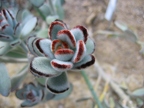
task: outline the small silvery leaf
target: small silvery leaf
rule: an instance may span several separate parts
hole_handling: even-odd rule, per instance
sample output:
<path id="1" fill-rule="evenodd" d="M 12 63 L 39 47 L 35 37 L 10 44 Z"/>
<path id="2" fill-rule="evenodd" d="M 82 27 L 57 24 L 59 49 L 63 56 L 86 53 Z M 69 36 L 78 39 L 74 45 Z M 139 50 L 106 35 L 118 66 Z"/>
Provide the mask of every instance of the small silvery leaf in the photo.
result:
<path id="1" fill-rule="evenodd" d="M 12 36 L 3 34 L 0 34 L 0 40 L 5 42 L 9 42 L 13 40 Z"/>
<path id="2" fill-rule="evenodd" d="M 45 0 L 30 0 L 30 1 L 34 6 L 39 7 L 44 4 Z"/>
<path id="3" fill-rule="evenodd" d="M 0 41 L 0 56 L 1 56 L 7 53 L 9 50 L 11 48 L 9 43 L 8 42 L 4 42 Z"/>
<path id="4" fill-rule="evenodd" d="M 87 55 L 92 54 L 95 50 L 95 44 L 93 40 L 89 38 L 88 39 L 86 42 L 86 53 Z"/>
<path id="5" fill-rule="evenodd" d="M 68 90 L 69 90 L 70 85 L 69 84 L 67 76 L 67 73 L 66 72 L 62 72 L 60 75 L 55 77 L 49 78 L 47 80 L 46 86 L 49 91 L 55 94 L 58 94 L 66 92 Z"/>
<path id="6" fill-rule="evenodd" d="M 54 96 L 53 100 L 58 100 L 63 99 L 69 96 L 71 93 L 73 89 L 73 87 L 71 83 L 70 86 L 69 90 L 66 91 L 66 92 L 59 94 L 55 94 L 55 96 Z"/>
<path id="7" fill-rule="evenodd" d="M 11 88 L 11 81 L 6 68 L 4 64 L 2 63 L 0 63 L 0 94 L 2 94 L 4 96 L 8 96 L 10 92 Z"/>
<path id="8" fill-rule="evenodd" d="M 23 37 L 21 38 L 25 38 L 27 35 L 28 37 L 28 35 L 35 27 L 37 23 L 37 19 L 38 18 L 35 17 L 31 18 L 31 19 L 26 22 L 28 23 L 25 23 L 25 24 L 20 33 L 20 35 Z"/>
<path id="9" fill-rule="evenodd" d="M 14 19 L 10 12 L 7 10 L 2 10 L 3 13 L 5 17 L 6 20 L 7 18 L 7 20 L 9 24 L 9 25 L 13 27 L 13 19 Z"/>

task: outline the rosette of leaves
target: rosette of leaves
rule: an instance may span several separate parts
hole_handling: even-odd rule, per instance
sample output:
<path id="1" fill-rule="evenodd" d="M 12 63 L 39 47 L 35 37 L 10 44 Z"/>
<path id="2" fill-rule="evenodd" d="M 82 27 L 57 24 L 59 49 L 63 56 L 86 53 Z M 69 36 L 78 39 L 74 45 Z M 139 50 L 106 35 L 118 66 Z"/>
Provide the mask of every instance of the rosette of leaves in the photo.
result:
<path id="1" fill-rule="evenodd" d="M 37 83 L 38 84 L 35 84 L 31 82 L 32 83 L 24 84 L 24 86 L 20 89 L 16 90 L 15 94 L 18 99 L 23 100 L 24 100 L 21 105 L 21 107 L 29 107 L 34 106 L 40 103 L 41 102 L 46 102 L 50 100 L 58 100 L 68 97 L 72 91 L 72 84 L 70 84 L 70 89 L 67 91 L 63 93 L 59 94 L 53 94 L 46 89 L 45 86 L 41 85 Z"/>
<path id="2" fill-rule="evenodd" d="M 32 74 L 38 77 L 43 77 L 47 78 L 46 82 L 46 86 L 50 92 L 55 93 L 62 93 L 68 90 L 69 88 L 69 84 L 67 76 L 67 71 L 70 70 L 78 70 L 83 69 L 94 64 L 95 60 L 94 56 L 91 54 L 94 52 L 95 46 L 94 41 L 88 37 L 88 33 L 86 28 L 82 26 L 77 26 L 70 30 L 69 31 L 65 23 L 59 20 L 55 20 L 57 21 L 52 22 L 49 28 L 49 33 L 50 39 L 41 38 L 37 37 L 29 37 L 27 43 L 30 53 L 34 55 L 35 56 L 30 63 L 30 70 Z"/>
<path id="3" fill-rule="evenodd" d="M 21 100 L 24 100 L 21 105 L 21 107 L 30 107 L 35 105 L 39 103 L 43 99 L 44 95 L 44 91 L 36 86 L 35 84 L 31 83 L 27 84 L 25 84 L 22 89 L 17 90 L 15 94 L 17 95 L 15 96 Z"/>
<path id="4" fill-rule="evenodd" d="M 11 10 L 7 10 L 5 9 L 0 12 L 0 48 L 1 46 L 0 51 L 0 55 L 4 55 L 5 54 L 12 49 L 17 46 L 24 42 L 24 40 L 28 37 L 30 32 L 34 29 L 37 23 L 37 18 L 32 15 L 27 11 L 23 11 L 21 22 L 18 22 L 16 18 L 17 16 L 18 15 Z"/>

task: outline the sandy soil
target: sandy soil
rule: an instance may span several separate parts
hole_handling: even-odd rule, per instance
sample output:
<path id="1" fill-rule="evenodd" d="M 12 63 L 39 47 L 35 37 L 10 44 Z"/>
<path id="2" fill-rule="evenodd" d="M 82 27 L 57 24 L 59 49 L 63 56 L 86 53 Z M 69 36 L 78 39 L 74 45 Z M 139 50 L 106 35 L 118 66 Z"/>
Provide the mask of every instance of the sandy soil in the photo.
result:
<path id="1" fill-rule="evenodd" d="M 66 0 L 66 4 L 64 5 L 65 13 L 65 17 L 64 21 L 68 24 L 69 28 L 71 28 L 77 25 L 83 25 L 87 27 L 89 31 L 91 36 L 94 38 L 96 45 L 95 57 L 96 57 L 100 64 L 104 69 L 117 83 L 121 84 L 125 84 L 129 90 L 133 90 L 144 86 L 143 81 L 144 83 L 144 60 L 143 56 L 139 53 L 140 47 L 136 44 L 121 38 L 107 38 L 107 36 L 95 34 L 99 30 L 105 30 L 109 29 L 113 30 L 117 30 L 113 23 L 109 28 L 109 23 L 105 20 L 103 18 L 105 11 L 107 2 L 103 0 Z M 144 41 L 144 0 L 119 0 L 118 2 L 117 9 L 115 15 L 114 20 L 122 21 L 134 30 L 138 35 L 141 40 Z M 80 73 L 75 73 L 69 72 L 69 79 L 72 83 L 74 85 L 74 89 L 72 93 L 68 98 L 58 101 L 50 101 L 44 104 L 39 105 L 34 107 L 35 108 L 77 108 L 91 108 L 92 104 L 91 100 L 80 102 L 76 102 L 76 100 L 88 97 L 92 97 Z M 15 98 L 13 93 L 7 98 L 0 96 L 0 108 L 19 108 L 20 102 L 22 102 Z M 97 73 L 93 66 L 86 70 L 94 86 L 94 88 L 97 81 Z M 8 63 L 9 71 L 14 72 L 19 69 L 17 68 L 18 64 L 16 66 Z M 96 90 L 99 96 L 104 85 L 104 81 L 101 81 L 99 85 Z M 90 16 L 94 16 L 92 22 L 88 19 Z M 110 91 L 112 89 L 109 89 L 109 93 Z M 112 69 L 113 71 L 109 70 Z"/>

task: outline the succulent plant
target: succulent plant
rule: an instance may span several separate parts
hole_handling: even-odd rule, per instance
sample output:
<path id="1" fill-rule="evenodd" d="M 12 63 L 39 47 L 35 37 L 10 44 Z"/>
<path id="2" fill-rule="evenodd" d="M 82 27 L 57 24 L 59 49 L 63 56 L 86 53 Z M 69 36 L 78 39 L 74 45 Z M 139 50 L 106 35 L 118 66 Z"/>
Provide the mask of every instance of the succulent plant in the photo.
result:
<path id="1" fill-rule="evenodd" d="M 2 11 L 1 9 L 0 16 L 0 45 L 3 46 L 0 50 L 1 55 L 5 54 L 6 53 L 2 50 L 8 50 L 20 44 L 28 37 L 30 32 L 34 29 L 37 23 L 37 18 L 32 15 L 27 12 L 29 11 L 25 11 L 24 10 L 22 19 L 21 23 L 18 22 L 16 18 L 17 14 L 17 13 L 18 12 L 14 13 L 15 12 L 9 9 L 3 9 Z"/>
<path id="2" fill-rule="evenodd" d="M 55 20 L 57 21 L 52 22 L 49 28 L 49 34 L 50 38 L 49 39 L 41 38 L 33 36 L 28 38 L 27 43 L 30 53 L 35 56 L 34 57 L 30 63 L 30 69 L 31 73 L 38 77 L 47 77 L 46 86 L 50 92 L 55 93 L 62 93 L 68 90 L 69 89 L 69 85 L 67 77 L 67 71 L 70 70 L 80 70 L 92 65 L 95 61 L 94 55 L 90 55 L 94 52 L 95 46 L 94 41 L 88 37 L 88 33 L 86 28 L 82 26 L 77 26 L 70 30 L 69 31 L 65 23 L 59 20 Z"/>
<path id="3" fill-rule="evenodd" d="M 21 105 L 21 107 L 30 107 L 35 105 L 39 103 L 43 99 L 44 95 L 44 91 L 36 86 L 35 84 L 31 83 L 27 84 L 25 84 L 22 89 L 17 90 L 15 94 L 16 94 L 16 97 L 22 100 L 24 100 L 24 101 Z"/>

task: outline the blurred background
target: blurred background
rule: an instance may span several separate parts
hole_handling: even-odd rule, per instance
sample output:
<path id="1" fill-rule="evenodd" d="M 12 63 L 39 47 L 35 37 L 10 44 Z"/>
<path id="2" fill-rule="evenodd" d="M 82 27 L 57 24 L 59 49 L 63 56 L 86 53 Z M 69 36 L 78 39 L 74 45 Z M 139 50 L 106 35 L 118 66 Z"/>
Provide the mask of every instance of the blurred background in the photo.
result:
<path id="1" fill-rule="evenodd" d="M 144 52 L 143 53 L 144 43 L 140 44 L 139 42 L 144 42 L 144 0 L 118 0 L 113 16 L 110 21 L 105 19 L 105 15 L 109 1 L 110 0 L 65 0 L 65 4 L 63 5 L 65 16 L 63 21 L 67 24 L 70 29 L 77 25 L 81 25 L 86 26 L 89 32 L 89 36 L 95 40 L 96 46 L 94 55 L 96 58 L 96 64 L 86 69 L 86 71 L 91 81 L 95 91 L 98 95 L 101 101 L 103 101 L 110 106 L 106 108 L 144 108 L 143 101 L 144 94 L 144 90 L 139 93 L 140 97 L 133 97 L 132 93 L 136 90 L 144 88 L 144 60 L 143 56 Z M 49 101 L 45 103 L 42 103 L 32 108 L 93 108 L 93 101 L 91 94 L 83 78 L 80 73 L 74 72 L 69 72 L 68 76 L 74 87 L 72 94 L 68 98 L 58 101 Z M 12 92 L 8 98 L 0 96 L 0 108 L 19 108 L 21 101 L 16 98 Z M 8 63 L 7 66 L 9 71 L 11 75 L 22 67 L 22 65 L 16 64 L 12 64 Z M 125 33 L 125 31 L 120 30 L 118 24 L 124 24 L 120 26 L 125 25 L 130 30 L 130 34 Z M 139 41 L 135 41 L 135 35 L 138 37 Z M 127 103 L 129 107 L 124 107 Z M 124 33 L 125 37 L 120 35 Z M 121 23 L 115 23 L 119 21 Z M 94 108 L 97 108 L 96 105 Z"/>

